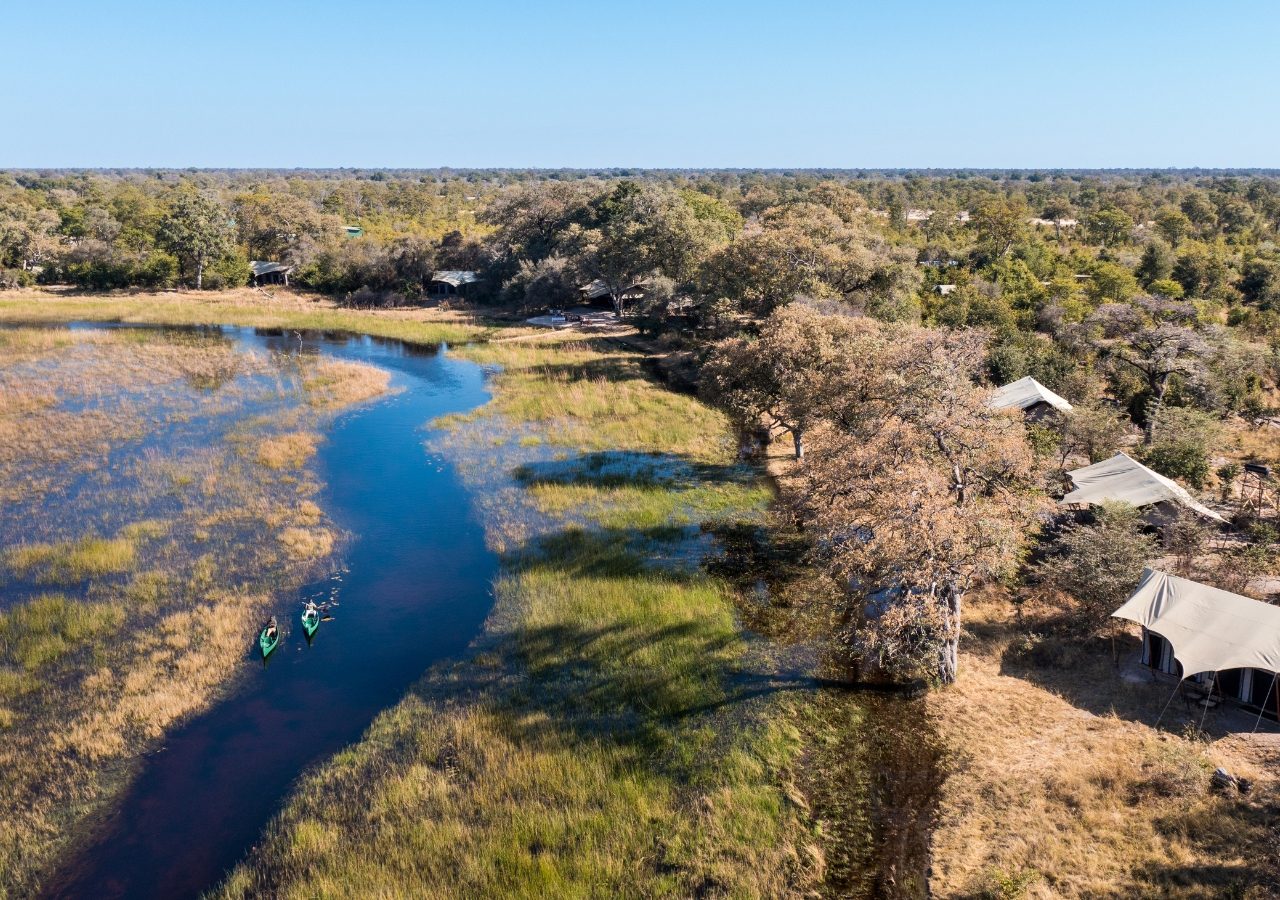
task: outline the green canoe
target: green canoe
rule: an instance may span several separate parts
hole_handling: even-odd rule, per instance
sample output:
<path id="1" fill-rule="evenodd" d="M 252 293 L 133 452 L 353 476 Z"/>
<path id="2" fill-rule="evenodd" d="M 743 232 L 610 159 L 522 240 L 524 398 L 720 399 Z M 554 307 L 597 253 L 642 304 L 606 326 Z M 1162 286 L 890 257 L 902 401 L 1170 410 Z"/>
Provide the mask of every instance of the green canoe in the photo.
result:
<path id="1" fill-rule="evenodd" d="M 318 608 L 313 605 L 308 605 L 304 610 L 301 616 L 301 622 L 307 637 L 312 637 L 318 628 L 320 621 L 320 613 Z"/>
<path id="2" fill-rule="evenodd" d="M 262 629 L 259 636 L 259 646 L 264 659 L 276 648 L 279 642 L 280 635 L 276 620 L 273 616 Z"/>

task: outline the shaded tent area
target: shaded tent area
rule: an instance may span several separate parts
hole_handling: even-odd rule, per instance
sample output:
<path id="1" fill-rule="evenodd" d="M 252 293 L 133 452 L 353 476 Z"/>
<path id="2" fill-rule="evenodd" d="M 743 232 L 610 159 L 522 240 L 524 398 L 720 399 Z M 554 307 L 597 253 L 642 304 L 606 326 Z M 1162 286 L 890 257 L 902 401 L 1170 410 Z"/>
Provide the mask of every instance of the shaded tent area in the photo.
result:
<path id="1" fill-rule="evenodd" d="M 475 271 L 463 270 L 443 270 L 434 272 L 428 286 L 428 291 L 431 296 L 443 297 L 452 296 L 466 296 L 471 286 L 484 280 Z"/>
<path id="2" fill-rule="evenodd" d="M 1098 505 L 1108 502 L 1123 502 L 1144 510 L 1144 519 L 1150 524 L 1161 527 L 1176 518 L 1180 507 L 1189 508 L 1204 517 L 1221 524 L 1227 524 L 1225 519 L 1193 498 L 1188 491 L 1175 482 L 1143 465 L 1121 451 L 1111 458 L 1067 473 L 1074 488 L 1059 501 L 1060 505 Z"/>
<path id="3" fill-rule="evenodd" d="M 612 307 L 611 288 L 602 279 L 596 279 L 578 288 L 581 299 L 585 302 L 591 304 L 607 304 Z M 623 289 L 621 298 L 624 303 L 628 303 L 642 300 L 646 295 L 649 283 L 648 279 L 641 279 Z"/>
<path id="4" fill-rule="evenodd" d="M 251 261 L 250 264 L 252 281 L 255 286 L 259 286 L 263 284 L 277 284 L 287 286 L 289 274 L 294 270 L 295 266 L 269 261 Z"/>
<path id="5" fill-rule="evenodd" d="M 1272 718 L 1280 717 L 1280 695 L 1275 688 L 1280 667 L 1280 607 L 1147 568 L 1132 596 L 1111 615 L 1143 626 L 1142 664 L 1183 681 L 1193 677 L 1204 689 L 1199 702 L 1206 712 L 1222 698 L 1250 706 Z"/>
<path id="6" fill-rule="evenodd" d="M 1071 412 L 1073 408 L 1072 404 L 1062 397 L 1049 389 L 1030 376 L 1022 378 L 998 388 L 988 402 L 988 406 L 993 409 L 1020 409 L 1032 420 L 1040 419 L 1055 412 Z"/>

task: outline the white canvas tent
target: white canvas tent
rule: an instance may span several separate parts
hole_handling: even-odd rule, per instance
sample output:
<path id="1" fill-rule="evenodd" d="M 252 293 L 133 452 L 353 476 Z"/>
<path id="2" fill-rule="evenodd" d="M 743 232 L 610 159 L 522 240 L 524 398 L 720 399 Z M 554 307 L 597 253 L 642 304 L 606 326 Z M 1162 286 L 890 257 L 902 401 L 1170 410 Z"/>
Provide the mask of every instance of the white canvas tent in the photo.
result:
<path id="1" fill-rule="evenodd" d="M 1027 410 L 1044 403 L 1062 412 L 1070 412 L 1073 408 L 1069 402 L 1044 386 L 1029 375 L 998 388 L 988 402 L 989 407 L 995 409 L 1018 408 Z"/>
<path id="2" fill-rule="evenodd" d="M 1170 479 L 1150 469 L 1120 451 L 1112 458 L 1068 473 L 1074 489 L 1060 500 L 1060 505 L 1083 504 L 1092 505 L 1110 501 L 1128 503 L 1139 508 L 1155 504 L 1172 503 L 1187 507 L 1205 517 L 1224 524 L 1223 518 L 1197 501 L 1182 487 Z"/>
<path id="3" fill-rule="evenodd" d="M 1144 572 L 1136 590 L 1112 616 L 1137 623 L 1164 638 L 1172 647 L 1175 658 L 1182 664 L 1184 676 L 1234 669 L 1254 668 L 1280 673 L 1280 607 L 1147 568 Z"/>

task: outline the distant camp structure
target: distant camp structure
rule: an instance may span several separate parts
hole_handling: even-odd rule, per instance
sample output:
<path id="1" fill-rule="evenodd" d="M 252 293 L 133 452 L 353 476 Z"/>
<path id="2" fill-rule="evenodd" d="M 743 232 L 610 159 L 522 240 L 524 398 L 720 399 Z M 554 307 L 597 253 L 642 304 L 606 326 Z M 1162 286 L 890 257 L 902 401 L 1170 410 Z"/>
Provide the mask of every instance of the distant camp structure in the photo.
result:
<path id="1" fill-rule="evenodd" d="M 295 266 L 269 261 L 250 261 L 253 285 L 258 286 L 266 284 L 288 285 L 289 274 L 294 270 Z"/>
<path id="2" fill-rule="evenodd" d="M 1188 491 L 1170 479 L 1148 468 L 1120 451 L 1111 458 L 1067 473 L 1075 489 L 1062 498 L 1060 505 L 1097 505 L 1107 502 L 1123 502 L 1144 510 L 1144 519 L 1151 525 L 1163 527 L 1177 517 L 1180 507 L 1188 508 L 1206 518 L 1225 525 L 1225 519 L 1193 498 Z"/>
<path id="3" fill-rule="evenodd" d="M 1224 698 L 1241 703 L 1273 716 L 1280 712 L 1280 697 L 1276 692 L 1277 675 L 1280 671 L 1280 607 L 1147 568 L 1130 598 L 1112 616 L 1143 626 L 1142 663 L 1157 671 L 1174 676 L 1181 682 L 1193 677 L 1203 688 L 1194 700 L 1207 710 Z"/>
<path id="4" fill-rule="evenodd" d="M 437 297 L 467 296 L 471 286 L 484 280 L 475 272 L 464 270 L 444 270 L 434 272 L 428 286 L 429 295 Z"/>
<path id="5" fill-rule="evenodd" d="M 361 226 L 355 225 L 344 226 L 344 232 L 347 237 L 355 238 L 364 236 L 364 230 Z"/>
<path id="6" fill-rule="evenodd" d="M 1073 408 L 1072 404 L 1040 383 L 1029 375 L 998 388 L 987 404 L 994 409 L 1020 408 L 1031 420 L 1037 420 L 1055 412 L 1071 412 Z"/>

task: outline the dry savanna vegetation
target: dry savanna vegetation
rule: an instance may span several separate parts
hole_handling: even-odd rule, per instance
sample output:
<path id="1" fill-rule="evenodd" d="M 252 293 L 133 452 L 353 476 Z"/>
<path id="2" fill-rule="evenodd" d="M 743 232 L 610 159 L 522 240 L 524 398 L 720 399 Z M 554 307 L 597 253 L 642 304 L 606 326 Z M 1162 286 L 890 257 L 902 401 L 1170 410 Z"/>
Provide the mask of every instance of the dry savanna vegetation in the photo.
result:
<path id="1" fill-rule="evenodd" d="M 246 348 L 213 333 L 162 329 L 113 330 L 13 327 L 0 330 L 0 580 L 0 763 L 4 789 L 0 804 L 0 895 L 26 896 L 83 823 L 126 784 L 133 759 L 177 721 L 214 701 L 232 682 L 260 618 L 282 586 L 299 585 L 332 555 L 338 535 L 313 497 L 320 487 L 308 468 L 328 419 L 338 410 L 386 390 L 388 373 L 366 366 Z"/>
<path id="2" fill-rule="evenodd" d="M 1261 735 L 1251 736 L 1255 715 L 1227 709 L 1204 715 L 1174 699 L 1158 729 L 1154 727 L 1172 687 L 1131 664 L 1117 670 L 1109 643 L 1065 648 L 1070 658 L 1047 660 L 1045 652 L 1027 652 L 1026 637 L 1059 613 L 1051 605 L 1026 602 L 1017 610 L 1004 591 L 992 588 L 970 605 L 960 680 L 949 689 L 931 694 L 927 702 L 952 757 L 934 838 L 934 891 L 943 896 L 1037 897 L 1164 896 L 1175 897 L 1275 897 L 1280 796 L 1275 775 L 1280 756 L 1271 724 L 1264 721 Z M 1209 790 L 1210 774 L 1218 766 L 1254 782 L 1249 795 Z M 1136 658 L 1136 635 L 1124 635 L 1114 648 L 1121 661 Z"/>

